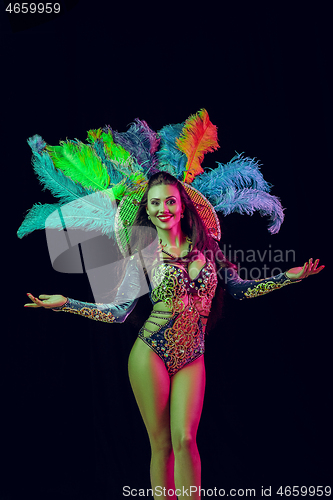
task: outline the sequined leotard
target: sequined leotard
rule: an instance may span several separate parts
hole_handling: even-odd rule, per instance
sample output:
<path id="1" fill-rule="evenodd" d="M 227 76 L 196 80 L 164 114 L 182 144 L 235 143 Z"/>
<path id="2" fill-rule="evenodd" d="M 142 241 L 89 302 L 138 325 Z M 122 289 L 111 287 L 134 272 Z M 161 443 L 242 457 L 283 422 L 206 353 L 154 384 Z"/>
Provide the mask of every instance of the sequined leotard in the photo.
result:
<path id="1" fill-rule="evenodd" d="M 152 269 L 149 291 L 150 299 L 153 305 L 153 310 L 139 332 L 138 337 L 144 342 L 163 360 L 170 376 L 174 374 L 186 365 L 196 359 L 204 353 L 204 342 L 205 326 L 217 285 L 217 275 L 213 263 L 207 259 L 205 264 L 195 279 L 191 279 L 185 266 L 176 265 L 169 262 L 161 262 Z M 64 306 L 54 309 L 81 315 L 99 321 L 111 323 L 123 323 L 134 307 L 142 293 L 140 289 L 140 280 L 142 283 L 143 269 L 139 258 L 133 255 L 128 262 L 124 278 L 120 286 L 114 304 L 97 304 L 83 302 L 68 298 Z M 256 280 L 242 280 L 232 268 L 225 268 L 218 272 L 225 284 L 226 289 L 234 298 L 239 299 L 256 297 L 295 282 L 290 280 L 284 273 L 266 279 Z"/>
<path id="2" fill-rule="evenodd" d="M 162 358 L 170 375 L 174 374 L 180 369 L 200 356 L 204 353 L 204 340 L 205 326 L 210 310 L 217 284 L 217 276 L 213 264 L 208 260 L 195 279 L 191 280 L 186 268 L 165 262 L 153 269 L 151 280 L 152 289 L 149 297 L 154 307 L 150 316 L 139 332 L 139 337 Z"/>

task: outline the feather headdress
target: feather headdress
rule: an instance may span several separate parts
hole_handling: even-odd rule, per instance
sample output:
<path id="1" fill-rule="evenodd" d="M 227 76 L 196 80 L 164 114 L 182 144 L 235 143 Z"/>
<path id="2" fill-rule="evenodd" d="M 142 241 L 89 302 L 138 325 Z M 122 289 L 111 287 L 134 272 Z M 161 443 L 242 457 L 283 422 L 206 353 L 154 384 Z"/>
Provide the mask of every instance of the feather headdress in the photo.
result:
<path id="1" fill-rule="evenodd" d="M 226 215 L 232 212 L 251 214 L 255 211 L 270 218 L 269 231 L 273 234 L 278 232 L 285 216 L 279 198 L 268 193 L 272 186 L 264 180 L 257 160 L 238 154 L 227 164 L 218 163 L 216 168 L 203 168 L 202 163 L 205 154 L 216 150 L 219 146 L 217 140 L 217 127 L 211 123 L 206 109 L 202 109 L 182 123 L 165 126 L 156 133 L 142 120 L 136 119 L 125 133 L 112 130 L 110 126 L 88 130 L 87 145 L 77 140 L 62 141 L 59 146 L 49 146 L 38 134 L 27 140 L 33 152 L 33 167 L 44 189 L 48 188 L 59 201 L 54 204 L 34 204 L 17 232 L 20 238 L 36 229 L 47 227 L 63 228 L 61 218 L 65 215 L 67 227 L 99 230 L 104 234 L 116 238 L 115 221 L 121 207 L 126 213 L 126 199 L 131 208 L 131 221 L 134 221 L 134 212 L 151 176 L 158 171 L 167 171 L 183 183 L 186 190 L 194 202 L 207 228 L 217 240 L 220 236 L 219 223 L 215 211 L 219 211 Z M 121 202 L 117 210 L 116 200 Z"/>
<path id="2" fill-rule="evenodd" d="M 92 147 L 76 141 L 61 142 L 59 146 L 52 147 L 47 145 L 40 136 L 36 135 L 28 139 L 28 143 L 32 149 L 33 153 L 32 163 L 36 174 L 44 189 L 48 189 L 60 201 L 55 204 L 35 204 L 27 214 L 17 233 L 20 238 L 37 229 L 45 229 L 47 219 L 47 227 L 63 229 L 63 225 L 57 213 L 62 208 L 66 206 L 66 227 L 86 229 L 99 229 L 110 237 L 115 237 L 114 230 L 114 221 L 117 207 L 115 200 L 120 199 L 128 193 L 135 191 L 145 178 L 138 172 L 130 171 L 128 176 L 121 175 L 116 181 L 114 175 L 112 179 L 116 182 L 111 182 L 107 167 L 100 160 Z M 55 212 L 54 218 L 49 217 Z"/>

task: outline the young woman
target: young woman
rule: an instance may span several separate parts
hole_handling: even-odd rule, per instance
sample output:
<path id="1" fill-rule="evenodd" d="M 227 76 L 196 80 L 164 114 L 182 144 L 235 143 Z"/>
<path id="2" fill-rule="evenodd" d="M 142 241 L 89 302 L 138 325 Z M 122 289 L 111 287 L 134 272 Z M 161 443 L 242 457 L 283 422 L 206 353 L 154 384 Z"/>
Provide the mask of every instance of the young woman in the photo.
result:
<path id="1" fill-rule="evenodd" d="M 201 414 L 205 389 L 204 338 L 206 323 L 219 279 L 231 295 L 238 299 L 256 297 L 320 272 L 324 266 L 318 267 L 319 260 L 310 260 L 301 267 L 292 268 L 286 272 L 270 278 L 255 281 L 241 280 L 232 265 L 223 256 L 215 240 L 209 236 L 201 219 L 191 199 L 187 194 L 181 182 L 167 172 L 158 172 L 151 177 L 139 207 L 134 226 L 149 226 L 157 230 L 159 244 L 149 257 L 143 252 L 148 243 L 141 234 L 136 241 L 132 240 L 132 253 L 114 303 L 101 305 L 76 301 L 60 295 L 42 295 L 38 298 L 28 294 L 32 302 L 24 306 L 34 308 L 43 307 L 83 315 L 95 320 L 109 322 L 123 322 L 136 305 L 144 272 L 150 281 L 150 298 L 153 305 L 152 312 L 140 330 L 129 357 L 129 375 L 132 388 L 149 436 L 151 448 L 151 464 L 150 468 L 152 488 L 166 488 L 166 497 L 175 499 L 184 489 L 191 493 L 191 498 L 198 499 L 201 473 L 201 464 L 196 442 L 196 435 Z"/>

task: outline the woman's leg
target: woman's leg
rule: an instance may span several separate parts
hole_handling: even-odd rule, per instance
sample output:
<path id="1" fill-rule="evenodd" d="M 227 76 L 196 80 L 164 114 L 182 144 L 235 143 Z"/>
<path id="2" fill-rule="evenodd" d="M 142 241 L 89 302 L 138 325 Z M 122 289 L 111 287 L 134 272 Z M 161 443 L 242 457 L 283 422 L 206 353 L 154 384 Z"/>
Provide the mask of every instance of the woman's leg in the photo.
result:
<path id="1" fill-rule="evenodd" d="M 199 488 L 201 484 L 201 465 L 200 458 L 196 442 L 196 435 L 201 415 L 204 397 L 205 383 L 205 375 L 204 356 L 201 357 L 184 367 L 171 378 L 170 414 L 171 422 L 171 431 L 172 441 L 175 458 L 175 481 L 176 489 L 185 489 L 190 496 L 190 486 L 198 488 L 196 492 L 192 489 L 191 499 L 199 499 Z"/>
<path id="2" fill-rule="evenodd" d="M 174 490 L 174 458 L 172 449 L 170 427 L 170 408 L 169 404 L 170 388 L 170 377 L 163 362 L 155 352 L 151 349 L 141 340 L 137 339 L 133 347 L 129 357 L 129 375 L 132 388 L 140 411 L 148 433 L 152 452 L 151 459 L 151 482 L 153 490 L 156 486 Z M 166 497 L 176 500 L 176 496 Z"/>

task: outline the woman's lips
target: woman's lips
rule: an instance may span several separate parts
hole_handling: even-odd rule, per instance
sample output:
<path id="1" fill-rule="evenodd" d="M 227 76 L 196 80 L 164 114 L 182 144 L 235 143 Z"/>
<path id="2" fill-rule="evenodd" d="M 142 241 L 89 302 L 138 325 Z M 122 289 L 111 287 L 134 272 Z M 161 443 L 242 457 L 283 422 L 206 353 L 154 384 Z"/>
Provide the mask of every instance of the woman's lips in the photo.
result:
<path id="1" fill-rule="evenodd" d="M 158 216 L 157 218 L 162 221 L 164 222 L 170 219 L 171 219 L 172 215 L 168 216 Z"/>

